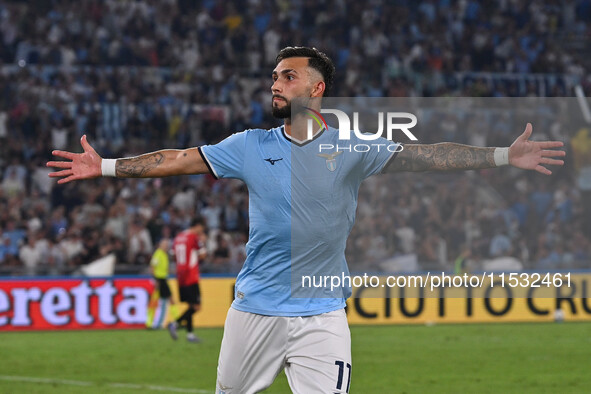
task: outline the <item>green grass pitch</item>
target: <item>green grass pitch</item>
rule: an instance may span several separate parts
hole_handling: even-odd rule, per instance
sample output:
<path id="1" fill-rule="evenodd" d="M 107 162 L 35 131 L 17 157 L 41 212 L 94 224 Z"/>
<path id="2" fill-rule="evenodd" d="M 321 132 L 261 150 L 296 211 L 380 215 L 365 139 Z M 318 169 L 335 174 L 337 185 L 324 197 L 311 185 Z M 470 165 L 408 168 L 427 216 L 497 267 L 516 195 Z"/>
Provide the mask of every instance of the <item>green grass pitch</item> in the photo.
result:
<path id="1" fill-rule="evenodd" d="M 590 361 L 591 357 L 591 323 L 529 323 L 525 324 L 491 324 L 416 326 L 352 326 L 353 364 L 351 393 L 424 393 L 428 392 L 459 393 L 588 392 L 591 385 Z M 222 329 L 201 329 L 196 332 L 204 341 L 199 344 L 186 343 L 183 331 L 177 343 L 170 340 L 166 331 L 150 331 L 144 330 L 0 333 L 0 393 L 139 393 L 164 392 L 210 393 L 214 391 L 217 360 L 222 333 Z M 266 393 L 290 393 L 283 372 Z"/>

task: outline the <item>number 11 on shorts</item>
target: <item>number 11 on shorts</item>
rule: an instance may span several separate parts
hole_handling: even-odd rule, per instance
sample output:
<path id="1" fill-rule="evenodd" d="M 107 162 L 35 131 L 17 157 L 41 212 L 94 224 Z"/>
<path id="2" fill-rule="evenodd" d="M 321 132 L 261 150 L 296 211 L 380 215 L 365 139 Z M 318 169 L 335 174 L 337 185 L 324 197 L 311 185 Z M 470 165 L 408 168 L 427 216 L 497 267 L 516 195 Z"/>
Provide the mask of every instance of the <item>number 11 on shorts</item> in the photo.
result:
<path id="1" fill-rule="evenodd" d="M 344 374 L 344 366 L 346 365 L 347 369 L 348 369 L 347 376 L 347 384 L 345 392 L 347 393 L 349 392 L 349 388 L 351 376 L 351 364 L 347 363 L 345 365 L 345 363 L 346 362 L 337 360 L 334 364 L 338 366 L 338 375 L 336 387 L 337 391 L 342 389 Z"/>

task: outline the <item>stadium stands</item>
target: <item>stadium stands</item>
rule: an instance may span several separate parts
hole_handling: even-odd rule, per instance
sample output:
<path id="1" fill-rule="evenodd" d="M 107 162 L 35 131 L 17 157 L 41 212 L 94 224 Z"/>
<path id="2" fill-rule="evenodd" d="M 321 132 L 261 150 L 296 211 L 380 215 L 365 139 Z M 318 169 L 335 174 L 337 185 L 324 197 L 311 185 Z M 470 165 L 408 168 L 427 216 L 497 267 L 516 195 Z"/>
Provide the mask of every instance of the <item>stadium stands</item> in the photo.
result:
<path id="1" fill-rule="evenodd" d="M 0 2 L 0 275 L 75 273 L 81 265 L 114 252 L 119 273 L 143 272 L 155 241 L 183 229 L 197 212 L 208 217 L 210 258 L 203 266 L 203 272 L 234 273 L 240 268 L 248 227 L 248 194 L 242 182 L 201 176 L 151 180 L 104 179 L 58 187 L 47 177 L 45 165 L 53 149 L 77 148 L 79 137 L 85 133 L 104 157 L 121 157 L 163 148 L 181 148 L 216 142 L 234 132 L 253 127 L 270 127 L 279 124 L 270 115 L 270 74 L 277 51 L 285 45 L 312 45 L 326 51 L 337 64 L 336 96 L 480 96 L 484 97 L 573 96 L 573 87 L 580 83 L 587 94 L 591 92 L 585 61 L 591 9 L 588 1 L 427 1 L 277 1 L 249 0 L 247 7 L 238 2 L 85 0 L 54 2 Z M 349 240 L 348 257 L 353 270 L 388 270 L 386 261 L 402 256 L 414 256 L 418 269 L 437 268 L 452 270 L 458 255 L 473 262 L 469 269 L 479 269 L 483 260 L 501 256 L 514 256 L 528 269 L 589 268 L 591 253 L 588 195 L 576 181 L 580 169 L 591 164 L 591 137 L 588 132 L 558 130 L 549 136 L 566 141 L 571 159 L 549 179 L 507 169 L 441 176 L 407 175 L 370 179 L 362 189 L 356 225 Z M 454 141 L 487 145 L 509 144 L 522 127 L 485 132 L 455 129 L 451 118 L 444 127 L 436 127 L 422 142 Z M 496 197 L 492 203 L 476 197 L 484 190 Z M 385 187 L 392 192 L 388 201 L 375 199 Z"/>

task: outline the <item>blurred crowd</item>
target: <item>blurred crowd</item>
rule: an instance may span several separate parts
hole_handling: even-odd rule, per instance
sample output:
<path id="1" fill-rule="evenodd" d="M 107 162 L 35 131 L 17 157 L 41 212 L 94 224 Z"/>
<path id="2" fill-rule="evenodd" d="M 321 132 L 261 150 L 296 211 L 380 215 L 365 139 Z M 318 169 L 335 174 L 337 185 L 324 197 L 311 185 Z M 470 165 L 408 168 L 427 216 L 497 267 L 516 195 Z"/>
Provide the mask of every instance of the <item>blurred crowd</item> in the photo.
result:
<path id="1" fill-rule="evenodd" d="M 470 99 L 471 108 L 461 109 L 463 99 L 455 99 L 450 107 L 443 105 L 451 99 L 426 99 L 414 100 L 422 110 L 410 111 L 420 115 L 421 122 L 413 131 L 421 143 L 448 141 L 479 146 L 509 146 L 523 130 L 527 121 L 534 123 L 534 139 L 564 141 L 567 158 L 563 167 L 549 166 L 554 173 L 549 176 L 510 167 L 455 173 L 424 173 L 387 174 L 365 180 L 360 192 L 356 222 L 347 244 L 348 260 L 354 271 L 408 271 L 434 269 L 464 271 L 499 269 L 525 269 L 534 270 L 587 269 L 591 267 L 591 130 L 583 120 L 575 98 L 531 99 Z"/>
<path id="2" fill-rule="evenodd" d="M 1 34 L 0 58 L 6 63 L 31 64 L 114 66 L 122 65 L 180 67 L 190 70 L 200 67 L 216 67 L 222 58 L 225 68 L 244 68 L 255 74 L 273 63 L 279 49 L 294 42 L 326 49 L 336 61 L 338 69 L 347 69 L 347 79 L 364 78 L 368 67 L 379 75 L 382 67 L 395 75 L 403 68 L 410 68 L 417 72 L 453 71 L 530 72 L 564 72 L 582 75 L 581 59 L 566 50 L 556 38 L 588 35 L 591 18 L 591 3 L 587 0 L 562 1 L 518 0 L 426 0 L 418 2 L 408 0 L 359 2 L 350 0 L 248 0 L 244 1 L 184 0 L 93 0 L 71 1 L 66 0 L 14 2 L 4 0 L 0 2 Z"/>
<path id="3" fill-rule="evenodd" d="M 367 180 L 360 193 L 357 222 L 348 241 L 348 258 L 354 271 L 392 271 L 439 270 L 464 272 L 497 269 L 557 270 L 590 269 L 591 241 L 589 234 L 589 217 L 585 223 L 585 196 L 572 182 L 572 169 L 554 170 L 554 175 L 547 180 L 541 175 L 526 174 L 508 169 L 497 169 L 464 174 L 407 174 L 385 175 Z"/>
<path id="4" fill-rule="evenodd" d="M 287 45 L 311 45 L 326 51 L 338 66 L 334 96 L 483 96 L 488 97 L 569 96 L 578 82 L 589 93 L 584 52 L 570 50 L 567 43 L 585 39 L 590 35 L 591 1 L 403 1 L 268 1 L 226 2 L 179 0 L 155 1 L 36 1 L 20 2 L 0 1 L 0 273 L 57 274 L 74 272 L 83 264 L 114 252 L 121 271 L 137 272 L 144 267 L 160 237 L 174 237 L 197 213 L 207 218 L 209 256 L 203 267 L 206 272 L 234 273 L 241 267 L 248 230 L 248 193 L 239 181 L 216 181 L 208 175 L 150 180 L 102 179 L 56 187 L 44 165 L 53 149 L 79 149 L 78 138 L 85 133 L 103 157 L 122 157 L 164 148 L 182 148 L 217 142 L 233 132 L 252 127 L 270 128 L 280 124 L 270 116 L 270 74 L 278 50 Z M 582 165 L 560 169 L 559 175 L 545 179 L 505 169 L 447 176 L 375 177 L 362 188 L 356 226 L 347 246 L 352 269 L 384 268 L 378 263 L 393 256 L 414 255 L 426 267 L 434 264 L 449 269 L 457 258 L 477 261 L 501 255 L 515 256 L 528 268 L 554 269 L 589 264 L 591 245 L 584 219 L 585 199 L 575 179 Z M 521 129 L 520 125 L 508 134 L 453 132 L 443 120 L 423 142 L 455 141 L 484 145 L 508 145 Z M 574 142 L 591 157 L 589 135 L 560 134 L 548 136 Z M 502 197 L 495 203 L 479 196 L 486 187 Z M 389 202 L 382 202 L 385 189 L 394 191 Z"/>

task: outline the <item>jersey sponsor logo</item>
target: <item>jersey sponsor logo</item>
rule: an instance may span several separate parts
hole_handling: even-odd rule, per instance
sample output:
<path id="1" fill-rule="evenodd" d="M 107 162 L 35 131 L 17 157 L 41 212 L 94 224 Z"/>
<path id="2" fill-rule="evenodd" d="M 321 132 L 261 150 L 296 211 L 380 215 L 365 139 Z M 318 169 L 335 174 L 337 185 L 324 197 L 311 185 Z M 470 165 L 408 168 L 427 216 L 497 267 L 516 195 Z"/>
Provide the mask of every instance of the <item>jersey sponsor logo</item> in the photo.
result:
<path id="1" fill-rule="evenodd" d="M 283 160 L 283 158 L 276 159 L 268 158 L 263 160 L 266 161 L 270 163 L 271 165 L 275 165 L 276 162 Z"/>
<path id="2" fill-rule="evenodd" d="M 343 153 L 343 151 L 338 151 L 328 154 L 321 154 L 323 153 L 318 154 L 318 156 L 326 159 L 326 166 L 329 171 L 334 172 L 336 169 L 337 164 L 336 163 L 336 156 L 337 156 Z"/>

